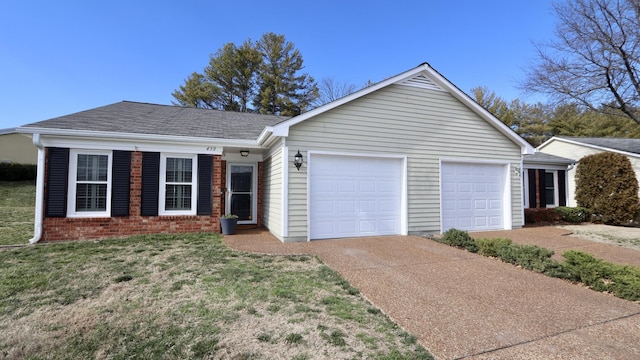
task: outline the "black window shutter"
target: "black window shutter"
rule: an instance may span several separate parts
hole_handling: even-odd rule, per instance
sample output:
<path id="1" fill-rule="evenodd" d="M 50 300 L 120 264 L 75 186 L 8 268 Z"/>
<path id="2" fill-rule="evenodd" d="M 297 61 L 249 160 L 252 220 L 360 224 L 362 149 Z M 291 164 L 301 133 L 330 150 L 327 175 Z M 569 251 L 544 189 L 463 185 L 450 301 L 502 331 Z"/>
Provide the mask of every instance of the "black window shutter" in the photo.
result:
<path id="1" fill-rule="evenodd" d="M 527 170 L 528 178 L 528 189 L 529 207 L 532 208 L 536 208 L 537 205 L 536 200 L 536 178 L 535 174 L 536 170 L 532 169 Z"/>
<path id="2" fill-rule="evenodd" d="M 540 207 L 542 208 L 546 208 L 546 180 L 545 171 L 543 170 L 538 170 L 539 176 L 539 185 L 540 203 Z"/>
<path id="3" fill-rule="evenodd" d="M 197 208 L 197 215 L 211 215 L 212 211 L 212 181 L 213 159 L 213 155 L 199 154 L 198 157 L 198 185 Z"/>
<path id="4" fill-rule="evenodd" d="M 559 206 L 566 206 L 567 201 L 566 198 L 566 171 L 564 170 L 559 170 L 558 173 L 558 182 L 557 187 L 558 185 L 559 202 Z"/>
<path id="5" fill-rule="evenodd" d="M 144 152 L 142 155 L 142 177 L 141 200 L 141 209 L 140 211 L 142 216 L 158 216 L 159 182 L 160 153 L 154 152 Z"/>
<path id="6" fill-rule="evenodd" d="M 66 217 L 67 205 L 68 180 L 69 160 L 69 148 L 57 148 L 53 147 L 48 149 L 47 179 L 46 192 L 45 216 L 50 217 Z"/>
<path id="7" fill-rule="evenodd" d="M 131 153 L 130 151 L 120 151 L 114 150 L 112 154 L 112 183 L 111 216 L 129 216 L 130 188 Z"/>

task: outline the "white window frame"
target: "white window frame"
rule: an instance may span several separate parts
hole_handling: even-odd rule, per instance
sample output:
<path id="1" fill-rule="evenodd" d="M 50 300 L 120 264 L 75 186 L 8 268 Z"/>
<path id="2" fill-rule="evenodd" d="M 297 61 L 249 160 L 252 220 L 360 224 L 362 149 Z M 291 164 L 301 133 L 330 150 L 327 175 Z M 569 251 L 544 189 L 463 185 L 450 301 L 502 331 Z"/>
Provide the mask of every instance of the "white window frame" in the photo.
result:
<path id="1" fill-rule="evenodd" d="M 111 212 L 112 178 L 112 151 L 96 150 L 70 149 L 68 190 L 67 203 L 67 217 L 74 218 L 110 217 Z M 106 182 L 107 187 L 106 196 L 106 209 L 103 211 L 76 211 L 76 198 L 78 181 L 77 180 L 78 155 L 104 155 L 108 156 L 107 171 L 107 178 Z M 93 183 L 105 183 L 101 181 Z M 84 181 L 79 183 L 85 183 Z"/>
<path id="2" fill-rule="evenodd" d="M 554 200 L 553 204 L 546 203 L 546 207 L 549 208 L 553 208 L 558 206 L 559 202 L 559 191 L 558 186 L 559 188 L 558 179 L 558 171 L 556 170 L 545 170 L 545 178 L 547 173 L 552 173 L 553 175 Z M 545 190 L 544 194 L 541 194 L 541 196 L 545 196 L 545 201 L 546 199 L 546 186 L 547 188 L 546 177 L 545 180 Z"/>
<path id="3" fill-rule="evenodd" d="M 158 214 L 164 216 L 196 215 L 197 211 L 197 198 L 198 188 L 197 186 L 198 170 L 197 154 L 187 154 L 165 153 L 161 153 L 160 162 L 159 191 Z M 191 195 L 191 209 L 187 210 L 166 210 L 166 204 L 165 200 L 166 192 L 166 164 L 168 158 L 175 158 L 192 159 L 192 178 L 190 184 L 192 188 Z"/>

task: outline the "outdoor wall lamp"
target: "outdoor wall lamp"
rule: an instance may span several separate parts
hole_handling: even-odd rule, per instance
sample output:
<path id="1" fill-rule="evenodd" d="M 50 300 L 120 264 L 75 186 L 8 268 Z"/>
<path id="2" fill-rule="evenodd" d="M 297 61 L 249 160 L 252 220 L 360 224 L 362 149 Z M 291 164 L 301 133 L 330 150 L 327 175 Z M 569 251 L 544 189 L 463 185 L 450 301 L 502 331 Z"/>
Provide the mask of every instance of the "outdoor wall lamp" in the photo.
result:
<path id="1" fill-rule="evenodd" d="M 293 163 L 296 168 L 297 168 L 298 172 L 303 162 L 303 156 L 298 150 L 297 154 L 294 157 L 294 161 Z"/>
<path id="2" fill-rule="evenodd" d="M 246 157 L 248 156 L 250 152 L 247 150 L 241 150 L 240 153 L 242 157 Z"/>

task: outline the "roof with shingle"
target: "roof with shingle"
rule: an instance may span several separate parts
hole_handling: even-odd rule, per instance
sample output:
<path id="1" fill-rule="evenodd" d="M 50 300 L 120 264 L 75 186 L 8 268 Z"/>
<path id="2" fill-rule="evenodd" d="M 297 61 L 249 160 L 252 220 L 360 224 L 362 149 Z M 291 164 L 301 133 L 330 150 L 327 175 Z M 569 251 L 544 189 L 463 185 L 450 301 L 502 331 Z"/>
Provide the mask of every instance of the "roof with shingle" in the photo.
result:
<path id="1" fill-rule="evenodd" d="M 556 164 L 560 164 L 567 165 L 575 163 L 575 160 L 570 159 L 549 154 L 538 152 L 534 154 L 525 154 L 523 157 L 523 161 L 526 163 L 539 163 Z"/>
<path id="2" fill-rule="evenodd" d="M 206 109 L 123 101 L 117 103 L 30 124 L 23 126 L 23 128 L 39 128 L 104 132 L 108 132 L 178 136 L 242 140 L 255 140 L 267 126 L 272 126 L 289 118 L 287 117 L 249 113 L 232 112 Z"/>
<path id="3" fill-rule="evenodd" d="M 563 136 L 558 138 L 595 146 L 636 154 L 640 154 L 640 139 L 636 138 L 599 138 L 577 137 L 565 137 Z"/>

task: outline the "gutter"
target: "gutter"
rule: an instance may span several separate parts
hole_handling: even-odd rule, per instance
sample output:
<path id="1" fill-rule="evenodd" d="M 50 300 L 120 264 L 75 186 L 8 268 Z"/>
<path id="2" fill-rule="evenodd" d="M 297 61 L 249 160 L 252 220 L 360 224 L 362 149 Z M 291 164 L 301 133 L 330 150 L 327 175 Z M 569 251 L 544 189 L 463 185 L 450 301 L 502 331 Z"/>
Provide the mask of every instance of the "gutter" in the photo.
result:
<path id="1" fill-rule="evenodd" d="M 29 243 L 32 244 L 39 242 L 42 236 L 43 220 L 44 192 L 44 178 L 45 156 L 45 149 L 40 140 L 40 133 L 33 133 L 33 143 L 38 149 L 37 165 L 36 186 L 35 214 L 34 229 L 34 234 L 33 238 L 29 239 Z"/>

